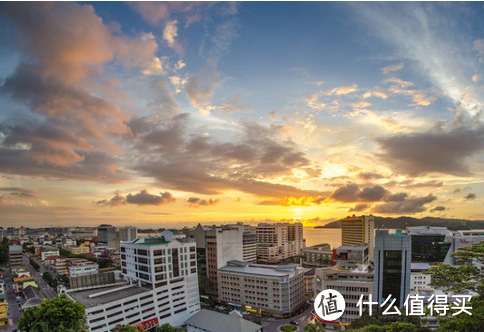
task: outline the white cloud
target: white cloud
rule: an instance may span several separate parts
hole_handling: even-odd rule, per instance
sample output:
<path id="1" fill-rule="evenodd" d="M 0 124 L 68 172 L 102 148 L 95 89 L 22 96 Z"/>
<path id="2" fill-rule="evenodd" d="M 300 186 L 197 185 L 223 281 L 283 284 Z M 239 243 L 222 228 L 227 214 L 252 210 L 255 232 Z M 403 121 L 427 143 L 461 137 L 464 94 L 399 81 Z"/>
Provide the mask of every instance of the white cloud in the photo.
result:
<path id="1" fill-rule="evenodd" d="M 151 63 L 150 62 L 149 66 L 143 69 L 142 72 L 145 75 L 164 75 L 167 73 L 166 72 L 163 67 L 163 63 L 161 59 L 157 57 L 155 57 Z"/>
<path id="2" fill-rule="evenodd" d="M 167 23 L 163 31 L 163 39 L 167 42 L 168 46 L 172 48 L 178 52 L 182 51 L 181 45 L 176 41 L 176 37 L 178 36 L 178 32 L 177 25 L 178 21 L 177 20 L 173 20 L 168 22 Z"/>
<path id="3" fill-rule="evenodd" d="M 385 74 L 389 74 L 387 73 L 398 71 L 404 68 L 404 64 L 403 63 L 399 63 L 399 64 L 387 66 L 381 69 L 382 73 Z"/>

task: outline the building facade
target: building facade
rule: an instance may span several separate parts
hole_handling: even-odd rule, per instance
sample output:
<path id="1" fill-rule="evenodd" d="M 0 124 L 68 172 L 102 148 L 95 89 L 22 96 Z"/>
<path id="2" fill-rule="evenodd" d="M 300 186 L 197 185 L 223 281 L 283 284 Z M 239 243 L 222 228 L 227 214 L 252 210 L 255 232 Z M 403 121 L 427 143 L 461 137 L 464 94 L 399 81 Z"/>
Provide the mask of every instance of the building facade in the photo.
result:
<path id="1" fill-rule="evenodd" d="M 219 269 L 219 300 L 223 301 L 236 307 L 243 306 L 248 306 L 252 309 L 259 310 L 277 317 L 283 317 L 290 316 L 302 307 L 306 300 L 304 293 L 304 269 L 300 268 L 295 265 L 273 265 L 251 264 L 241 261 L 230 261 L 227 265 Z"/>
<path id="2" fill-rule="evenodd" d="M 453 259 L 451 258 L 453 234 L 447 228 L 443 227 L 417 226 L 419 227 L 407 227 L 407 234 L 411 236 L 412 244 L 412 262 L 416 262 L 439 263 L 439 262 L 452 263 Z"/>
<path id="3" fill-rule="evenodd" d="M 303 227 L 302 223 L 272 223 L 261 223 L 256 226 L 255 232 L 257 237 L 257 259 L 262 262 L 269 263 L 276 263 L 280 261 L 300 254 L 305 245 L 305 241 L 303 235 Z"/>
<path id="4" fill-rule="evenodd" d="M 375 262 L 374 264 L 375 272 L 374 300 L 381 302 L 390 295 L 397 300 L 396 305 L 403 308 L 403 304 L 409 292 L 410 286 L 411 260 L 411 237 L 405 234 L 390 234 L 385 230 L 377 230 L 375 240 Z"/>
<path id="5" fill-rule="evenodd" d="M 108 225 L 102 224 L 104 225 L 100 225 L 97 229 L 98 239 L 99 243 L 105 244 L 108 248 L 114 248 L 119 249 L 119 240 L 118 233 L 115 227 L 110 225 Z"/>
<path id="6" fill-rule="evenodd" d="M 373 254 L 373 250 L 375 246 L 374 227 L 374 218 L 372 215 L 366 216 L 357 216 L 353 215 L 341 220 L 342 234 L 342 245 L 357 246 L 364 243 L 367 243 L 369 247 L 369 258 L 372 263 L 374 259 Z"/>
<path id="7" fill-rule="evenodd" d="M 361 295 L 363 295 L 363 301 L 369 301 L 369 295 L 373 295 L 374 289 L 374 276 L 371 266 L 365 265 L 361 265 L 355 268 L 346 270 L 327 267 L 328 268 L 317 268 L 315 271 L 314 296 L 327 289 L 335 290 L 342 294 L 346 303 L 346 307 L 343 314 L 338 320 L 339 322 L 350 323 L 359 318 L 359 309 L 357 305 Z"/>
<path id="8" fill-rule="evenodd" d="M 303 262 L 303 264 L 315 266 L 331 266 L 333 261 L 333 250 L 331 249 L 329 244 L 325 243 L 323 244 L 319 244 L 314 246 L 302 248 L 301 251 Z"/>
<path id="9" fill-rule="evenodd" d="M 197 252 L 198 257 L 197 262 L 200 270 L 199 273 L 207 277 L 210 284 L 208 292 L 216 298 L 218 295 L 218 269 L 226 265 L 229 260 L 243 260 L 243 238 L 244 230 L 240 227 L 225 226 L 219 227 L 204 227 L 199 225 L 188 233 L 189 240 L 196 242 Z"/>
<path id="10" fill-rule="evenodd" d="M 9 246 L 9 257 L 10 269 L 15 269 L 15 268 L 23 266 L 23 259 L 22 246 L 16 245 L 13 245 Z"/>
<path id="11" fill-rule="evenodd" d="M 120 227 L 118 228 L 119 236 L 119 241 L 125 242 L 123 241 L 132 241 L 136 239 L 137 235 L 137 228 L 133 226 L 126 226 L 124 227 Z"/>
<path id="12" fill-rule="evenodd" d="M 341 246 L 335 249 L 335 264 L 344 269 L 352 269 L 362 264 L 366 266 L 369 262 L 369 251 L 368 244 L 364 243 L 357 246 L 351 246 L 347 245 L 345 246 Z"/>

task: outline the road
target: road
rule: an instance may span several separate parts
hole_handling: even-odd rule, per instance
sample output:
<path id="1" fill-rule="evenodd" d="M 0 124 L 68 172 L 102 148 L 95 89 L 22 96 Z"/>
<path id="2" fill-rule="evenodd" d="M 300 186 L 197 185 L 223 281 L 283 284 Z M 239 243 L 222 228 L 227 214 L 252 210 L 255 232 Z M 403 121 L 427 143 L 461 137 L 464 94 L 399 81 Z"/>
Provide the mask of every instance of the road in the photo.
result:
<path id="1" fill-rule="evenodd" d="M 313 322 L 313 318 L 310 312 L 314 309 L 312 305 L 306 309 L 302 314 L 290 318 L 278 319 L 272 318 L 264 319 L 262 323 L 265 332 L 280 332 L 279 328 L 280 326 L 289 324 L 290 321 L 296 321 L 299 323 L 297 331 L 303 332 L 304 326 L 308 324 Z"/>
<path id="2" fill-rule="evenodd" d="M 14 291 L 13 287 L 13 283 L 12 276 L 9 270 L 7 268 L 4 275 L 5 286 L 4 284 L 5 289 L 8 306 L 8 318 L 12 319 L 13 325 L 9 326 L 1 327 L 0 330 L 2 332 L 10 332 L 17 328 L 17 324 L 21 315 L 20 309 L 16 299 L 15 289 Z"/>
<path id="3" fill-rule="evenodd" d="M 51 299 L 57 297 L 57 293 L 46 283 L 42 277 L 42 273 L 46 271 L 45 270 L 44 267 L 42 263 L 38 262 L 40 269 L 39 273 L 30 265 L 29 256 L 28 258 L 25 254 L 23 257 L 24 263 L 27 269 L 30 271 L 31 275 L 35 277 L 35 280 L 43 292 L 47 297 L 49 299 Z"/>

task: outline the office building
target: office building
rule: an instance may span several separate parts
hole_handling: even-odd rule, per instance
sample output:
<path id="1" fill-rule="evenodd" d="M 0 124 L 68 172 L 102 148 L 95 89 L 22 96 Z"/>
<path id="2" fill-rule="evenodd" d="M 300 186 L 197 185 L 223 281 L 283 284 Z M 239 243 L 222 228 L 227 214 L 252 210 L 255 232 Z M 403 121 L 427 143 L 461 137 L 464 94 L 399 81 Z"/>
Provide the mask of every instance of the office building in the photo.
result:
<path id="1" fill-rule="evenodd" d="M 187 319 L 200 310 L 197 273 L 196 268 L 195 243 L 175 241 L 167 242 L 160 238 L 142 238 L 127 242 L 122 242 L 120 246 L 122 273 L 129 282 L 102 287 L 96 287 L 67 291 L 67 295 L 71 298 L 82 303 L 85 307 L 89 329 L 94 332 L 109 332 L 118 324 L 126 324 L 147 328 L 166 323 L 175 326 L 182 326 Z"/>
<path id="2" fill-rule="evenodd" d="M 369 294 L 373 296 L 374 288 L 374 276 L 372 267 L 368 265 L 360 265 L 354 268 L 341 270 L 333 267 L 317 268 L 315 271 L 314 296 L 327 289 L 335 290 L 342 294 L 346 303 L 346 308 L 343 314 L 338 320 L 339 322 L 350 323 L 359 318 L 359 309 L 357 305 L 361 295 L 363 295 L 363 301 L 369 301 Z"/>
<path id="3" fill-rule="evenodd" d="M 9 256 L 10 268 L 11 270 L 24 265 L 23 262 L 22 246 L 16 245 L 10 245 L 9 248 Z"/>
<path id="4" fill-rule="evenodd" d="M 304 294 L 307 299 L 309 299 L 313 298 L 314 292 L 314 287 L 315 272 L 315 268 L 310 268 L 312 269 L 307 269 L 304 273 Z"/>
<path id="5" fill-rule="evenodd" d="M 406 227 L 407 234 L 411 237 L 412 243 L 412 262 L 445 263 L 450 264 L 454 261 L 451 256 L 452 250 L 453 233 L 444 227 L 417 226 L 419 227 Z"/>
<path id="6" fill-rule="evenodd" d="M 325 243 L 323 244 L 319 244 L 314 246 L 302 248 L 301 251 L 303 262 L 303 264 L 307 265 L 318 266 L 331 266 L 333 262 L 333 250 L 331 249 L 329 244 Z"/>
<path id="7" fill-rule="evenodd" d="M 261 223 L 256 226 L 255 232 L 257 237 L 257 259 L 262 262 L 272 263 L 276 263 L 291 257 L 299 255 L 306 242 L 303 237 L 303 227 L 302 223 L 272 223 Z"/>
<path id="8" fill-rule="evenodd" d="M 189 241 L 196 241 L 197 253 L 197 262 L 199 269 L 199 274 L 204 275 L 209 279 L 210 287 L 206 291 L 215 297 L 218 297 L 218 269 L 226 265 L 229 260 L 243 260 L 243 236 L 244 230 L 240 227 L 225 226 L 219 227 L 214 226 L 210 227 L 203 227 L 200 224 L 192 230 L 188 231 Z"/>
<path id="9" fill-rule="evenodd" d="M 132 241 L 136 239 L 137 235 L 137 228 L 133 226 L 127 226 L 123 227 L 119 227 L 118 229 L 119 235 L 119 241 L 123 242 L 126 241 Z"/>
<path id="10" fill-rule="evenodd" d="M 374 299 L 381 302 L 390 295 L 396 299 L 396 305 L 403 308 L 403 304 L 409 292 L 410 284 L 411 262 L 411 237 L 405 234 L 389 234 L 387 230 L 377 230 L 375 238 L 375 260 L 374 264 L 375 274 Z"/>
<path id="11" fill-rule="evenodd" d="M 187 328 L 187 332 L 227 332 L 227 327 L 230 327 L 230 332 L 262 332 L 262 326 L 242 318 L 240 313 L 235 310 L 227 314 L 225 314 L 210 310 L 203 309 L 186 321 Z"/>
<path id="12" fill-rule="evenodd" d="M 118 234 L 115 227 L 110 225 L 108 225 L 102 224 L 104 225 L 100 225 L 97 229 L 98 239 L 99 243 L 106 245 L 109 248 L 114 248 L 119 249 L 119 241 Z"/>
<path id="13" fill-rule="evenodd" d="M 374 218 L 372 215 L 366 216 L 357 216 L 353 215 L 341 220 L 342 236 L 342 246 L 357 246 L 364 243 L 367 243 L 369 247 L 369 259 L 372 263 L 374 259 L 373 254 L 373 250 L 375 246 L 374 231 Z"/>
<path id="14" fill-rule="evenodd" d="M 248 306 L 252 309 L 259 310 L 277 317 L 282 317 L 291 316 L 305 304 L 304 287 L 304 269 L 294 265 L 273 265 L 251 264 L 241 261 L 229 261 L 227 265 L 219 269 L 219 300 L 223 301 L 236 307 L 244 306 Z"/>

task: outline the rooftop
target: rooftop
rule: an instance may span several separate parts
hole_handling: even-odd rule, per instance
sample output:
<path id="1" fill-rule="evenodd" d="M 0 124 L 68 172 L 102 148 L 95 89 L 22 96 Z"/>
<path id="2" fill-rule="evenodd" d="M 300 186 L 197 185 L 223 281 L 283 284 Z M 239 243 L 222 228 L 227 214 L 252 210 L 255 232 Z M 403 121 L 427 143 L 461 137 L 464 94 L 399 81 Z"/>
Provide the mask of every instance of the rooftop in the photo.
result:
<path id="1" fill-rule="evenodd" d="M 298 269 L 298 265 L 294 264 L 286 265 L 273 265 L 253 264 L 249 264 L 245 262 L 232 260 L 234 261 L 229 261 L 227 265 L 219 269 L 219 271 L 239 273 L 247 274 L 252 275 L 260 275 L 274 277 L 280 277 L 299 274 L 304 273 L 304 269 Z"/>
<path id="2" fill-rule="evenodd" d="M 92 307 L 130 297 L 136 295 L 151 291 L 149 288 L 139 287 L 135 285 L 123 284 L 116 284 L 118 285 L 106 286 L 98 288 L 91 288 L 91 289 L 68 292 L 68 295 L 78 302 L 82 303 L 86 308 Z"/>
<path id="3" fill-rule="evenodd" d="M 262 326 L 241 318 L 234 315 L 228 315 L 205 309 L 203 309 L 188 319 L 185 323 L 192 326 L 205 330 L 213 332 L 226 332 L 229 326 L 230 332 L 255 332 L 261 330 Z"/>
<path id="4" fill-rule="evenodd" d="M 423 271 L 427 270 L 432 266 L 428 263 L 411 263 L 411 270 L 414 271 Z"/>

